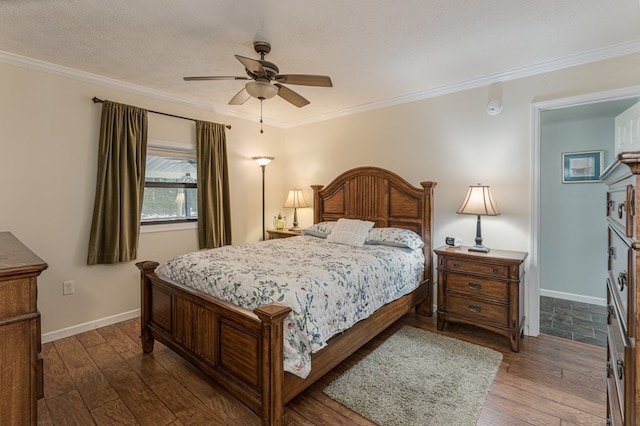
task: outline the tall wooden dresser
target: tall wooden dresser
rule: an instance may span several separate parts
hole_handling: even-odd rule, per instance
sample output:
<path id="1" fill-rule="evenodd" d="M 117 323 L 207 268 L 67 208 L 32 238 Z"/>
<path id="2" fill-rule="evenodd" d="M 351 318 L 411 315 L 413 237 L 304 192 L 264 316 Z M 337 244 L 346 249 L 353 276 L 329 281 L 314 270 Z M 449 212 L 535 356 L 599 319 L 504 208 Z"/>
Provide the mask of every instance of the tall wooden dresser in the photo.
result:
<path id="1" fill-rule="evenodd" d="M 9 232 L 0 232 L 0 425 L 35 425 L 37 421 L 37 399 L 43 395 L 40 320 L 40 314 L 37 308 L 37 277 L 49 266 Z"/>
<path id="2" fill-rule="evenodd" d="M 607 398 L 607 424 L 616 425 L 633 425 L 640 424 L 640 405 L 636 402 L 640 395 L 640 383 L 638 373 L 640 365 L 640 358 L 636 351 L 636 344 L 640 315 L 638 291 L 640 274 L 637 272 L 640 265 L 640 231 L 638 209 L 640 209 L 640 152 L 627 152 L 618 155 L 618 160 L 602 173 L 601 178 L 608 186 L 606 211 L 608 230 L 608 276 L 606 281 L 608 309 Z"/>

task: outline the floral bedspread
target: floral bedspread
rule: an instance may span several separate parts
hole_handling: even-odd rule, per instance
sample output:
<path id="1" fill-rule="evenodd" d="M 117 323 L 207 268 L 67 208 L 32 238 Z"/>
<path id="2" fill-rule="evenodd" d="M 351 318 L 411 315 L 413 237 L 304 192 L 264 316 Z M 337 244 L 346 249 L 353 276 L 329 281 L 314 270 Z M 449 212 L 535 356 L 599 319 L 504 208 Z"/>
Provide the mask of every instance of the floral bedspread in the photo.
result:
<path id="1" fill-rule="evenodd" d="M 289 306 L 293 309 L 284 322 L 284 369 L 305 379 L 311 368 L 311 354 L 323 348 L 330 337 L 345 330 L 386 304 L 415 289 L 421 281 L 424 267 L 423 251 L 378 245 L 366 245 L 361 248 L 331 243 L 323 239 L 310 236 L 299 236 L 193 252 L 175 257 L 158 268 L 156 272 L 198 290 L 252 311 L 259 306 L 275 302 Z"/>

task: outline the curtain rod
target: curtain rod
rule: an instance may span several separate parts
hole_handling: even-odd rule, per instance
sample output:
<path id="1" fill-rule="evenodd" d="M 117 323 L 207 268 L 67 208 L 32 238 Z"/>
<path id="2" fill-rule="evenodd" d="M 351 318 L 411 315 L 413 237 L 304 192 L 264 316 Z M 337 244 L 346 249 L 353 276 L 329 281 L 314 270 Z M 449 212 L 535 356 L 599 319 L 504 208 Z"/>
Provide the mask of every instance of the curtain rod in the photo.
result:
<path id="1" fill-rule="evenodd" d="M 196 119 L 185 117 L 167 113 L 150 110 L 147 110 L 148 112 L 161 115 L 177 118 L 193 121 L 197 121 Z M 103 100 L 96 97 L 92 97 L 94 98 L 92 99 L 94 103 L 101 103 L 105 102 Z M 225 125 L 226 129 L 231 129 L 231 125 Z"/>

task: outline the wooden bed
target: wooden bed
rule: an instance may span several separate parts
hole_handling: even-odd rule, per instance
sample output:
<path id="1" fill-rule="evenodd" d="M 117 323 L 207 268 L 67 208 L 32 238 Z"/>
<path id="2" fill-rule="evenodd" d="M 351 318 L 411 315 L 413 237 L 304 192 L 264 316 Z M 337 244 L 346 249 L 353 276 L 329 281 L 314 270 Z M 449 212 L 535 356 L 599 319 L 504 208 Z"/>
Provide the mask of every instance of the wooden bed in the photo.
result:
<path id="1" fill-rule="evenodd" d="M 434 182 L 422 182 L 420 187 L 414 187 L 393 172 L 374 167 L 360 167 L 342 173 L 327 186 L 314 185 L 314 223 L 345 218 L 374 221 L 376 227 L 395 227 L 413 230 L 423 237 L 425 262 L 424 280 L 416 290 L 382 307 L 372 315 L 341 334 L 329 339 L 327 347 L 312 355 L 312 371 L 305 380 L 283 370 L 283 321 L 290 311 L 289 307 L 278 304 L 271 304 L 259 307 L 252 312 L 192 289 L 182 284 L 156 275 L 157 262 L 147 261 L 136 263 L 141 273 L 141 335 L 144 353 L 153 351 L 154 340 L 158 340 L 192 363 L 244 403 L 261 418 L 263 425 L 285 425 L 285 405 L 298 394 L 406 313 L 413 309 L 420 315 L 432 316 L 432 226 Z"/>

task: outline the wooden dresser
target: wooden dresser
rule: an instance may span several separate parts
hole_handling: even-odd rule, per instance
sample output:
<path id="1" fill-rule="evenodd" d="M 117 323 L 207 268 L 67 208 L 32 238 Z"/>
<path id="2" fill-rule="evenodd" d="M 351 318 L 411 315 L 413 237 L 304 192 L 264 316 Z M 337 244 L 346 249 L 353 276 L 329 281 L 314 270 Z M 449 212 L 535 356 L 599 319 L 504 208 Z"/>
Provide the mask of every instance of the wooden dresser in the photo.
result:
<path id="1" fill-rule="evenodd" d="M 468 247 L 445 247 L 434 250 L 438 257 L 437 263 L 438 277 L 437 318 L 437 329 L 442 331 L 446 322 L 453 322 L 470 324 L 499 333 L 509 338 L 511 349 L 518 353 L 524 325 L 524 293 L 523 288 L 524 269 L 523 264 L 528 253 L 493 249 L 488 253 L 468 251 Z"/>
<path id="2" fill-rule="evenodd" d="M 43 394 L 40 321 L 40 314 L 37 308 L 37 277 L 49 266 L 9 232 L 0 232 L 0 424 L 5 425 L 35 425 L 37 421 L 37 400 Z"/>
<path id="3" fill-rule="evenodd" d="M 640 230 L 637 212 L 640 205 L 638 186 L 640 173 L 640 151 L 618 154 L 618 160 L 602 173 L 601 178 L 608 186 L 606 205 L 606 211 L 608 231 L 608 273 L 606 281 L 608 310 L 608 324 L 607 339 L 608 343 L 607 362 L 607 424 L 616 425 L 633 425 L 640 424 L 640 410 L 636 402 L 640 396 L 640 382 L 638 376 L 639 361 L 635 346 L 640 315 L 638 307 L 638 275 L 637 270 L 640 263 Z"/>

